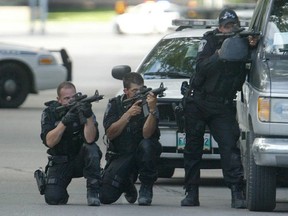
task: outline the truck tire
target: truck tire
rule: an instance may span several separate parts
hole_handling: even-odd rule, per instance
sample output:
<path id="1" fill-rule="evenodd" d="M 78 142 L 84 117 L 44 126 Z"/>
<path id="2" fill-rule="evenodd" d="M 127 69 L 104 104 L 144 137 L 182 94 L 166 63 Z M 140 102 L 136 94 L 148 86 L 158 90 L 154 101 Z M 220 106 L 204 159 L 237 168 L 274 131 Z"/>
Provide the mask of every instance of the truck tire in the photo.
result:
<path id="1" fill-rule="evenodd" d="M 250 129 L 249 136 L 247 137 L 250 143 L 250 149 L 246 152 L 249 152 L 248 158 L 248 162 L 249 166 L 248 165 L 247 182 L 247 190 L 246 194 L 247 198 L 247 208 L 251 211 L 273 211 L 276 205 L 276 168 L 272 167 L 268 167 L 260 166 L 256 165 L 253 154 L 251 148 L 255 137 L 253 130 Z"/>
<path id="2" fill-rule="evenodd" d="M 16 108 L 20 106 L 25 100 L 29 92 L 29 80 L 28 75 L 24 68 L 23 68 L 19 65 L 15 63 L 6 63 L 1 65 L 0 66 L 0 108 Z"/>

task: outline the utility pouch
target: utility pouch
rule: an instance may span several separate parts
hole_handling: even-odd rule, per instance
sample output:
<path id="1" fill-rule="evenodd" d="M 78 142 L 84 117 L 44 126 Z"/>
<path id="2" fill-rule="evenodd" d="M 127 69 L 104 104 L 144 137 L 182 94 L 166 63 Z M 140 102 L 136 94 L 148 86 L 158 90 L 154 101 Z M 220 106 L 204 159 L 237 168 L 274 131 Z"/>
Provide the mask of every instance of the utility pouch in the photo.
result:
<path id="1" fill-rule="evenodd" d="M 45 193 L 46 181 L 46 175 L 44 171 L 43 171 L 41 167 L 35 171 L 34 174 L 34 178 L 35 178 L 37 183 L 38 189 L 41 195 L 43 195 Z"/>
<path id="2" fill-rule="evenodd" d="M 105 155 L 105 160 L 108 162 L 106 163 L 111 163 L 111 161 L 119 157 L 119 154 L 108 150 L 107 151 Z"/>
<path id="3" fill-rule="evenodd" d="M 178 126 L 178 132 L 179 132 L 183 133 L 184 131 L 185 125 L 184 110 L 183 103 L 181 102 L 177 105 L 173 106 L 174 113 L 177 126 Z"/>

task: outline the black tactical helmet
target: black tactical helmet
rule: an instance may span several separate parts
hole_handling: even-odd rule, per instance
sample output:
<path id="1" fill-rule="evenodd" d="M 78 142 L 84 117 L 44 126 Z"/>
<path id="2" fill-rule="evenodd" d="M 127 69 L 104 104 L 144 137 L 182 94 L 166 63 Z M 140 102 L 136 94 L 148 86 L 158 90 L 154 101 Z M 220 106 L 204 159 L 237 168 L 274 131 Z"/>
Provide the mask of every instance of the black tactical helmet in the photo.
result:
<path id="1" fill-rule="evenodd" d="M 224 40 L 223 45 L 222 43 L 221 50 L 219 56 L 220 59 L 224 61 L 243 61 L 247 60 L 248 56 L 248 45 L 247 38 L 240 37 L 238 36 L 233 36 L 235 37 L 230 37 Z"/>

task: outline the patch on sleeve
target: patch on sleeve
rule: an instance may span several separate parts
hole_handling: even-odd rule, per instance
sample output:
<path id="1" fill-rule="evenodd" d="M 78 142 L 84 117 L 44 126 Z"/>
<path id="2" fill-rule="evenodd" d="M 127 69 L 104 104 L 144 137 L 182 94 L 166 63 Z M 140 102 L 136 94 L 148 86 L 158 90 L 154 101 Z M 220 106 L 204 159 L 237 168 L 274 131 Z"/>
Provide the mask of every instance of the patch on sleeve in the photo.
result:
<path id="1" fill-rule="evenodd" d="M 112 105 L 110 104 L 112 103 L 108 103 L 108 104 L 105 111 L 104 118 L 107 117 L 108 114 L 110 110 Z"/>
<path id="2" fill-rule="evenodd" d="M 45 119 L 49 117 L 48 116 L 46 112 L 42 112 L 41 119 L 41 124 L 43 125 L 45 123 Z"/>
<path id="3" fill-rule="evenodd" d="M 198 52 L 202 52 L 204 48 L 207 43 L 207 40 L 201 40 L 199 44 L 198 51 Z"/>

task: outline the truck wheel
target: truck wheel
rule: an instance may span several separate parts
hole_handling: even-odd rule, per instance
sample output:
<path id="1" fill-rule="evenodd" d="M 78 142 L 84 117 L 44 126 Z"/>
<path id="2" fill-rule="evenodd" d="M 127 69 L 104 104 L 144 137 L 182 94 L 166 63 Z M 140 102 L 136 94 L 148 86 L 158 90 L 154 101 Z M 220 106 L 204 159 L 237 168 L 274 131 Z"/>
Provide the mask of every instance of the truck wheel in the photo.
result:
<path id="1" fill-rule="evenodd" d="M 249 165 L 248 168 L 249 169 L 247 177 L 247 208 L 251 211 L 273 211 L 276 205 L 276 169 L 273 167 L 268 167 L 260 166 L 256 165 L 253 154 L 251 148 L 255 137 L 252 129 L 250 129 L 248 139 L 250 143 L 250 147 L 249 151 L 248 160 Z"/>
<path id="2" fill-rule="evenodd" d="M 17 64 L 13 63 L 5 63 L 7 64 L 0 65 L 0 108 L 16 108 L 20 106 L 25 100 L 29 92 L 29 80 L 26 71 Z"/>
<path id="3" fill-rule="evenodd" d="M 174 172 L 175 169 L 170 167 L 161 167 L 159 168 L 158 169 L 158 177 L 161 178 L 171 178 L 173 176 Z"/>

